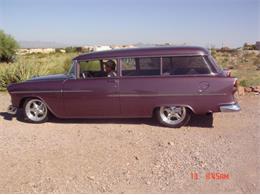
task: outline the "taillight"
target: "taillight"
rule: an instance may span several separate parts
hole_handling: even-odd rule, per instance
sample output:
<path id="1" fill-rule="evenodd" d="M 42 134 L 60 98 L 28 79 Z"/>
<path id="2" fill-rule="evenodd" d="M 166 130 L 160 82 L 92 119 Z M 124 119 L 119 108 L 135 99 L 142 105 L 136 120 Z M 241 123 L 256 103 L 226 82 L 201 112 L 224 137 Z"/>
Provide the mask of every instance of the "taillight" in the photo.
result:
<path id="1" fill-rule="evenodd" d="M 227 72 L 227 76 L 230 77 L 231 77 L 231 71 L 229 69 Z"/>
<path id="2" fill-rule="evenodd" d="M 224 69 L 223 71 L 225 76 L 227 77 L 231 77 L 231 70 L 227 69 Z"/>

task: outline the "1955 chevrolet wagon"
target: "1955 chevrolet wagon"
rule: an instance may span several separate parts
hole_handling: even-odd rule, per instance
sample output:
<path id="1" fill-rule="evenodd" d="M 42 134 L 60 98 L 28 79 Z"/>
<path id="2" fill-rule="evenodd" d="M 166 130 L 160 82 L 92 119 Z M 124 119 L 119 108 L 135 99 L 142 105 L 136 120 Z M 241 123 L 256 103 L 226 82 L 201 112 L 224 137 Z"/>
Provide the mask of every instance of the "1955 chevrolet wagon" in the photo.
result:
<path id="1" fill-rule="evenodd" d="M 59 118 L 129 118 L 150 117 L 155 116 L 161 124 L 171 127 L 179 127 L 185 124 L 189 121 L 191 114 L 204 114 L 216 112 L 240 111 L 240 108 L 235 99 L 234 94 L 237 89 L 237 79 L 230 76 L 228 72 L 221 69 L 216 63 L 210 54 L 206 49 L 199 47 L 156 47 L 154 48 L 142 48 L 115 50 L 89 53 L 74 58 L 69 73 L 62 75 L 53 75 L 34 78 L 24 82 L 9 85 L 8 90 L 11 96 L 12 104 L 9 108 L 9 113 L 15 114 L 18 108 L 22 108 L 25 119 L 30 122 L 40 123 L 46 121 L 50 113 Z"/>

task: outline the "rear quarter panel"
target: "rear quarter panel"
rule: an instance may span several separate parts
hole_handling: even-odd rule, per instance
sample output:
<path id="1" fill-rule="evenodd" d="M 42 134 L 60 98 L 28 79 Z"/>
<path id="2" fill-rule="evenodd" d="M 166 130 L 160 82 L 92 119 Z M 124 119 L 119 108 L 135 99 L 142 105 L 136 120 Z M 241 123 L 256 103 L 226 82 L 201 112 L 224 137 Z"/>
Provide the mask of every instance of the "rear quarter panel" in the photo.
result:
<path id="1" fill-rule="evenodd" d="M 133 78 L 129 77 L 120 79 L 120 96 L 121 112 L 123 116 L 152 116 L 154 108 L 166 105 L 183 105 L 188 107 L 196 114 L 204 114 L 210 112 L 219 112 L 219 105 L 226 104 L 234 102 L 233 93 L 233 84 L 236 80 L 234 78 L 213 76 L 187 76 L 185 77 L 169 77 Z M 208 86 L 206 89 L 205 84 Z"/>

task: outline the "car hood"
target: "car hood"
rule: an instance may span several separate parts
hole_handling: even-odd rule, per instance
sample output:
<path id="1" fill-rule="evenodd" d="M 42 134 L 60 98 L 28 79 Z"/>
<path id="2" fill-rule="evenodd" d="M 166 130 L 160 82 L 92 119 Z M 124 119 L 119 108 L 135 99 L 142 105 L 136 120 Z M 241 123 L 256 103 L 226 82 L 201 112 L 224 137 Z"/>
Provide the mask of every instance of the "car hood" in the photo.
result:
<path id="1" fill-rule="evenodd" d="M 64 80 L 68 78 L 68 75 L 62 74 L 54 74 L 56 75 L 51 75 L 43 76 L 35 77 L 28 80 L 30 82 L 37 81 L 41 81 L 56 80 Z"/>

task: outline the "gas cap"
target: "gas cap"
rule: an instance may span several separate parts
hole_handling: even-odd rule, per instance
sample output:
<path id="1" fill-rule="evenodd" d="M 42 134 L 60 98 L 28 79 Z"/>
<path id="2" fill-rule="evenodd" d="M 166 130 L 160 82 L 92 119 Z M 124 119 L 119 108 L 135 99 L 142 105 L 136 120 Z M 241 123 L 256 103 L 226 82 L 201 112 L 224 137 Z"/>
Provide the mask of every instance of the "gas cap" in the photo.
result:
<path id="1" fill-rule="evenodd" d="M 203 81 L 199 83 L 199 92 L 200 92 L 204 91 L 208 89 L 210 85 L 208 82 L 204 81 Z"/>

